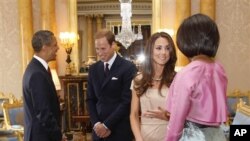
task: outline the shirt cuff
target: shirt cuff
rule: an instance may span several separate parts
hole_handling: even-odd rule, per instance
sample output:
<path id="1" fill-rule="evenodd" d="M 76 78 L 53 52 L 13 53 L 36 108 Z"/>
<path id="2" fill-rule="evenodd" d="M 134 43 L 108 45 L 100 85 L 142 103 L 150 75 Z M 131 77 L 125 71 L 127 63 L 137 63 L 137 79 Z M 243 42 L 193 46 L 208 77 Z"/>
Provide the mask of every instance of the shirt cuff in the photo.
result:
<path id="1" fill-rule="evenodd" d="M 93 129 L 99 124 L 102 122 L 96 122 L 93 127 Z"/>

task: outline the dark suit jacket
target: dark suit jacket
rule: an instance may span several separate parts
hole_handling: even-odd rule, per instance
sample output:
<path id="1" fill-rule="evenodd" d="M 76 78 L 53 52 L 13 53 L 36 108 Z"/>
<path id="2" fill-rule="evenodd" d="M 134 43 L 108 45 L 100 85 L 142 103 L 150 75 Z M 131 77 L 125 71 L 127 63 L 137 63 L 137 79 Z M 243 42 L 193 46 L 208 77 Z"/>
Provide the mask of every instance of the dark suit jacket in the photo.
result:
<path id="1" fill-rule="evenodd" d="M 47 71 L 41 63 L 37 59 L 33 58 L 27 67 L 23 77 L 23 87 L 24 109 L 25 124 L 24 131 L 24 141 L 61 141 L 62 136 L 60 126 L 60 107 L 55 87 L 52 79 Z"/>
<path id="2" fill-rule="evenodd" d="M 90 118 L 92 125 L 99 121 L 104 123 L 111 131 L 111 135 L 104 141 L 131 141 L 132 135 L 129 118 L 130 111 L 131 95 L 131 89 L 130 91 L 131 82 L 136 72 L 136 68 L 135 65 L 117 55 L 116 59 L 112 65 L 108 76 L 106 78 L 104 75 L 104 63 L 101 61 L 99 61 L 91 66 L 90 66 L 88 78 L 87 101 L 88 110 L 90 115 Z M 94 140 L 101 140 L 96 136 L 93 131 L 93 136 Z"/>

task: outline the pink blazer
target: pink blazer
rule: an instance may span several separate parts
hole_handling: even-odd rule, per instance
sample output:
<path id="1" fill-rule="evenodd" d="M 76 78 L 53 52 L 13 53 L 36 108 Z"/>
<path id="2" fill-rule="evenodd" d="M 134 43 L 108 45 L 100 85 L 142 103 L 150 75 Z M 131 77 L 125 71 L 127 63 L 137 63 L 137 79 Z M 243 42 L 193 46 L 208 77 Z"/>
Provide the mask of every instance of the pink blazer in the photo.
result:
<path id="1" fill-rule="evenodd" d="M 187 120 L 206 125 L 213 125 L 217 126 L 226 121 L 227 117 L 226 95 L 227 85 L 227 78 L 224 70 L 222 66 L 217 62 L 209 63 L 196 60 L 198 61 L 193 61 L 184 68 L 179 72 L 177 74 L 169 90 L 167 101 L 167 109 L 171 114 L 167 132 L 166 137 L 166 141 L 177 141 L 181 136 L 185 121 Z"/>

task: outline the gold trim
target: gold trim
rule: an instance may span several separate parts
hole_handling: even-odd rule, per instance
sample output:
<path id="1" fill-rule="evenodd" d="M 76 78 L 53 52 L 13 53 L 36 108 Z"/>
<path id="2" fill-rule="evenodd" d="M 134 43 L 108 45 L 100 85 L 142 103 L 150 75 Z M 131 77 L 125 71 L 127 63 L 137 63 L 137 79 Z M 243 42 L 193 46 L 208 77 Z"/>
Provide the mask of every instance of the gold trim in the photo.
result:
<path id="1" fill-rule="evenodd" d="M 79 84 L 76 82 L 72 83 L 68 83 L 67 86 L 67 94 L 68 92 L 67 101 L 68 115 L 67 119 L 68 117 L 68 124 L 69 130 L 79 130 L 80 128 L 80 123 L 76 123 L 78 124 L 78 127 L 77 128 L 73 128 L 71 124 L 72 120 L 71 110 L 70 110 L 72 105 L 70 103 L 70 85 L 76 86 L 77 94 L 77 103 L 78 101 L 77 106 L 78 106 L 77 109 L 78 107 L 77 111 L 79 115 L 79 90 L 78 92 L 79 88 Z"/>
<path id="2" fill-rule="evenodd" d="M 239 100 L 241 97 L 248 97 L 248 101 L 250 102 L 250 92 L 246 93 L 242 93 L 239 89 L 235 89 L 233 92 L 228 94 L 227 97 L 236 98 Z"/>
<path id="3" fill-rule="evenodd" d="M 250 119 L 250 106 L 245 104 L 243 100 L 241 98 L 240 101 L 237 105 L 237 112 L 240 112 L 248 116 L 249 116 Z"/>
<path id="4" fill-rule="evenodd" d="M 19 141 L 23 141 L 24 130 L 24 126 L 23 128 L 24 125 L 17 125 L 21 127 L 17 129 L 12 127 L 13 125 L 11 123 L 10 119 L 9 110 L 15 108 L 23 108 L 23 103 L 19 101 L 18 101 L 14 103 L 10 103 L 6 101 L 2 103 L 4 118 L 5 123 L 5 127 L 7 130 L 11 130 L 15 132 L 15 133 L 18 137 L 18 139 Z"/>

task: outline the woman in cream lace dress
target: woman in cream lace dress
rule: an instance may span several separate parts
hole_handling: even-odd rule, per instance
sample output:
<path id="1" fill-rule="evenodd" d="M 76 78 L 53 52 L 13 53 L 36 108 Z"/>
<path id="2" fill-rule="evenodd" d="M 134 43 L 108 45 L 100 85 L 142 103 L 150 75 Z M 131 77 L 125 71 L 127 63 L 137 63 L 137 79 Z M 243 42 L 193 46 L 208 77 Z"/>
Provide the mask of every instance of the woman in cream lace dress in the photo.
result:
<path id="1" fill-rule="evenodd" d="M 164 141 L 169 116 L 164 108 L 166 104 L 165 102 L 169 87 L 175 75 L 175 71 L 174 71 L 176 60 L 176 53 L 174 45 L 172 38 L 168 34 L 164 32 L 159 32 L 161 33 L 156 33 L 151 36 L 146 47 L 145 53 L 146 59 L 142 65 L 142 69 L 139 73 L 134 79 L 131 86 L 132 92 L 132 97 L 130 119 L 131 127 L 136 141 Z"/>

